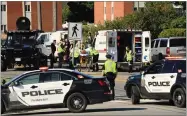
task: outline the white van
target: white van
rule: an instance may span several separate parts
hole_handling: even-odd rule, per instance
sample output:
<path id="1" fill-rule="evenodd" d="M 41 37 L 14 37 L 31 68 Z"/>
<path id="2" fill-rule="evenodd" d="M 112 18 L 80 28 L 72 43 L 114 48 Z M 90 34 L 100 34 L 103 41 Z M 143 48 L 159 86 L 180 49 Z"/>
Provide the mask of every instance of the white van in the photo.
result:
<path id="1" fill-rule="evenodd" d="M 138 69 L 139 68 L 141 67 L 142 63 L 145 63 L 150 62 L 151 54 L 151 36 L 150 31 L 132 30 L 128 31 L 130 30 L 100 30 L 102 31 L 98 31 L 98 34 L 95 39 L 95 49 L 99 51 L 99 64 L 102 65 L 104 64 L 104 61 L 106 61 L 106 57 L 105 57 L 107 53 L 112 54 L 114 59 L 118 64 L 118 66 L 122 65 L 127 64 L 127 63 L 124 58 L 125 54 L 125 49 L 127 45 L 135 54 L 133 61 L 134 61 L 134 68 Z"/>
<path id="2" fill-rule="evenodd" d="M 54 32 L 48 32 L 42 33 L 38 36 L 37 40 L 39 48 L 41 48 L 43 54 L 46 54 L 44 55 L 49 56 L 51 53 L 51 42 L 52 44 L 53 40 L 56 40 L 56 43 L 59 43 L 61 39 L 67 38 L 68 36 L 68 31 L 58 31 Z M 57 51 L 56 50 L 55 55 L 57 58 L 58 56 Z M 43 40 L 43 44 L 42 42 Z M 57 45 L 56 46 L 57 48 Z"/>

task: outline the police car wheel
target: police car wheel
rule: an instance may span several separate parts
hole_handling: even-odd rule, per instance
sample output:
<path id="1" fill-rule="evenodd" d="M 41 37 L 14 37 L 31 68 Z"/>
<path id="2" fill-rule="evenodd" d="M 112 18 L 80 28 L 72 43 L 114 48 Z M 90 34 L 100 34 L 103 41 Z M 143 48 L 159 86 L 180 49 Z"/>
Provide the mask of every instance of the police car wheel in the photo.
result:
<path id="1" fill-rule="evenodd" d="M 67 105 L 68 109 L 72 112 L 77 113 L 81 112 L 85 110 L 87 106 L 87 100 L 85 96 L 83 94 L 79 93 L 74 93 L 70 95 L 67 100 Z"/>
<path id="2" fill-rule="evenodd" d="M 132 104 L 139 104 L 140 102 L 140 97 L 137 87 L 133 86 L 132 85 L 131 94 L 131 98 Z"/>
<path id="3" fill-rule="evenodd" d="M 173 99 L 175 106 L 182 108 L 186 106 L 186 96 L 183 90 L 181 89 L 183 88 L 177 88 L 176 90 L 175 88 L 173 95 Z"/>

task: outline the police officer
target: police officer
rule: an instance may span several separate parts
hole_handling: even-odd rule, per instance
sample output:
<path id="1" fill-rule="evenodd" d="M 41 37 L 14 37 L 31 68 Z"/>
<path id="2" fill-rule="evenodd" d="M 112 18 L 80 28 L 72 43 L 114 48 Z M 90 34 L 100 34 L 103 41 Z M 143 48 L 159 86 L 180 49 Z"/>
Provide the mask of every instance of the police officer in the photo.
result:
<path id="1" fill-rule="evenodd" d="M 62 41 L 60 41 L 57 49 L 58 53 L 59 60 L 58 67 L 61 68 L 62 68 L 62 64 L 64 52 L 65 50 L 64 49 L 64 45 L 63 47 Z"/>
<path id="2" fill-rule="evenodd" d="M 74 52 L 74 65 L 73 63 L 74 67 L 78 64 L 76 63 L 79 63 L 80 50 L 76 44 L 76 46 Z M 73 47 L 70 54 L 71 58 L 73 58 Z"/>
<path id="3" fill-rule="evenodd" d="M 99 53 L 94 47 L 91 47 L 90 52 L 90 54 L 93 58 L 93 72 L 96 71 L 97 72 L 99 69 L 98 63 Z M 96 70 L 95 69 L 96 67 Z"/>
<path id="4" fill-rule="evenodd" d="M 55 47 L 56 43 L 56 41 L 55 39 L 51 45 L 51 52 L 52 50 L 51 57 L 51 62 L 50 60 L 51 68 L 53 68 L 54 67 L 55 57 L 54 55 L 56 50 L 56 45 Z"/>
<path id="5" fill-rule="evenodd" d="M 125 56 L 126 60 L 128 63 L 129 71 L 127 72 L 132 73 L 132 69 L 133 61 L 133 54 L 131 50 L 128 48 L 130 47 L 126 47 L 126 52 Z"/>
<path id="6" fill-rule="evenodd" d="M 106 55 L 107 60 L 105 62 L 103 68 L 103 75 L 106 76 L 106 77 L 110 84 L 110 87 L 112 91 L 113 99 L 114 101 L 115 93 L 114 89 L 115 85 L 115 79 L 117 75 L 117 66 L 115 62 L 111 59 L 112 57 L 112 56 L 108 54 L 109 55 Z"/>

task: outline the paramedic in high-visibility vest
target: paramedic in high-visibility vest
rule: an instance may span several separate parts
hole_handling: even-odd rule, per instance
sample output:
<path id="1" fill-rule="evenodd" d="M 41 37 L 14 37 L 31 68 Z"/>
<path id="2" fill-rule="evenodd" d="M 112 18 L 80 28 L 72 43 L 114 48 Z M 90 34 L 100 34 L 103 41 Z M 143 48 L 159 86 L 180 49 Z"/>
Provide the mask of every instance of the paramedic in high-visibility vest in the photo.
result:
<path id="1" fill-rule="evenodd" d="M 103 68 L 103 75 L 106 76 L 106 77 L 110 84 L 110 87 L 112 91 L 113 101 L 115 97 L 115 90 L 114 92 L 115 83 L 115 79 L 117 75 L 117 66 L 116 62 L 112 60 L 112 56 L 108 54 L 109 55 L 106 55 L 107 60 L 105 62 Z"/>
<path id="2" fill-rule="evenodd" d="M 78 63 L 79 63 L 80 50 L 77 44 L 74 50 L 74 62 L 73 66 L 75 67 L 77 64 Z M 70 57 L 73 58 L 73 48 L 72 48 L 70 53 Z M 72 63 L 73 63 L 73 62 L 72 61 Z"/>
<path id="3" fill-rule="evenodd" d="M 91 47 L 90 51 L 90 55 L 91 55 L 93 59 L 92 58 L 93 64 L 93 72 L 96 71 L 96 73 L 99 69 L 98 62 L 99 56 L 99 52 L 93 47 Z"/>
<path id="4" fill-rule="evenodd" d="M 65 52 L 64 48 L 63 43 L 61 40 L 58 45 L 58 48 L 57 48 L 59 60 L 58 67 L 61 68 L 62 68 L 62 64 L 64 52 Z"/>
<path id="5" fill-rule="evenodd" d="M 125 58 L 128 63 L 129 71 L 127 72 L 132 73 L 133 61 L 133 54 L 131 50 L 130 51 L 129 47 L 126 47 L 126 49 Z"/>

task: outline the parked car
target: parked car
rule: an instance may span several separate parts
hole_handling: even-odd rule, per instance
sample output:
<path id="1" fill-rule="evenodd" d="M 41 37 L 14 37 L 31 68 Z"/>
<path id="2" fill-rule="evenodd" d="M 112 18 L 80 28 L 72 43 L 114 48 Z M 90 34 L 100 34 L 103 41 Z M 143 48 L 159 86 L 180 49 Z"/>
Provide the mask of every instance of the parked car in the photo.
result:
<path id="1" fill-rule="evenodd" d="M 160 38 L 154 39 L 151 43 L 151 55 L 152 61 L 155 61 L 160 60 L 166 57 L 182 56 L 186 56 L 186 37 L 172 37 L 168 38 Z"/>

